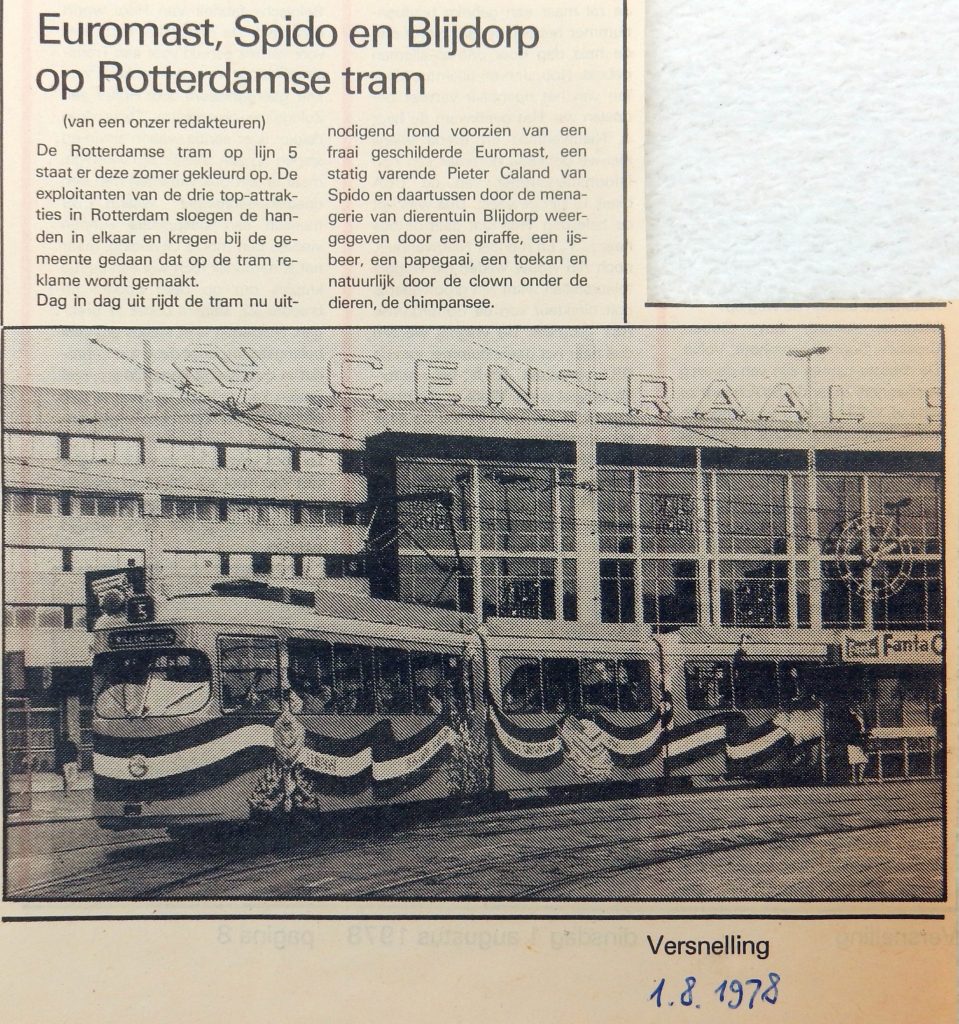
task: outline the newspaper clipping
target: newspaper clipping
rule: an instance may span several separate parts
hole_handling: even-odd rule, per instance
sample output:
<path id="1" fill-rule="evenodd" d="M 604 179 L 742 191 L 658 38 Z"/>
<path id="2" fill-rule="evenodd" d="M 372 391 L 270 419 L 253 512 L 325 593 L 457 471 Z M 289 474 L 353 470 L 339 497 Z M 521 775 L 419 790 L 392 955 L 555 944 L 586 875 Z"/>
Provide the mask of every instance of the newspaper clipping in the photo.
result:
<path id="1" fill-rule="evenodd" d="M 643 13 L 640 5 L 485 1 L 454 9 L 379 0 L 358 4 L 30 3 L 4 10 L 3 323 L 3 987 L 14 1020 L 289 1021 L 722 1020 L 731 1009 L 771 1020 L 944 1021 L 955 1017 L 955 635 L 953 478 L 947 457 L 947 352 L 956 345 L 956 310 L 948 304 L 673 308 L 646 301 L 643 214 Z"/>

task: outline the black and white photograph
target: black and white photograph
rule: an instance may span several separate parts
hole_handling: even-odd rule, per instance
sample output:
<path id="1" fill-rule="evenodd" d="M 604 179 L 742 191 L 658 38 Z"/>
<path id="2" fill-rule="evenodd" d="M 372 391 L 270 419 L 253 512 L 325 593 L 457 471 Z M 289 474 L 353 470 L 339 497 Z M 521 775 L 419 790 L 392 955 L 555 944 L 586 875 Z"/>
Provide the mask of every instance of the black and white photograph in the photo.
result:
<path id="1" fill-rule="evenodd" d="M 173 900 L 622 901 L 941 901 L 945 898 L 942 329 L 931 325 L 758 326 L 350 329 L 7 329 L 3 362 L 5 892 L 9 901 Z"/>

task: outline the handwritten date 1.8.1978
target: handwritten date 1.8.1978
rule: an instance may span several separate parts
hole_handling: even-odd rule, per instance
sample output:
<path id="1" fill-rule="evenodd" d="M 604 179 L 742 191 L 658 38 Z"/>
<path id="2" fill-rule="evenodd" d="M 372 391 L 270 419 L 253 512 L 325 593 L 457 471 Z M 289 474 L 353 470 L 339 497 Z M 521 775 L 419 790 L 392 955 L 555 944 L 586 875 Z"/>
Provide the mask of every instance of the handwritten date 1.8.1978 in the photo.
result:
<path id="1" fill-rule="evenodd" d="M 774 972 L 769 972 L 765 979 L 753 978 L 743 980 L 735 979 L 724 979 L 705 996 L 712 1002 L 714 998 L 731 1009 L 758 1009 L 762 1004 L 775 1005 L 778 999 L 781 976 Z M 666 978 L 659 979 L 648 997 L 659 1008 L 678 1006 L 699 1009 L 702 1005 L 696 992 L 697 980 L 696 976 L 686 976 L 682 989 L 676 986 L 675 998 L 670 998 Z"/>

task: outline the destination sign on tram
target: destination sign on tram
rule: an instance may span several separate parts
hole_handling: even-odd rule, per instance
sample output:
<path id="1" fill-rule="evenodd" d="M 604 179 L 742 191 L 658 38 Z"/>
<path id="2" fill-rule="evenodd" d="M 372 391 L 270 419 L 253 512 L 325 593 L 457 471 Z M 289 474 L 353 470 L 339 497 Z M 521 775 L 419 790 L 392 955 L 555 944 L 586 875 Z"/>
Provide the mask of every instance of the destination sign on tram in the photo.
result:
<path id="1" fill-rule="evenodd" d="M 878 664 L 941 664 L 944 651 L 944 633 L 931 631 L 879 631 L 843 633 L 841 649 L 843 661 L 851 663 Z"/>
<path id="2" fill-rule="evenodd" d="M 110 632 L 107 638 L 108 646 L 114 649 L 150 646 L 168 646 L 177 643 L 177 635 L 174 629 L 166 628 L 151 628 L 149 629 L 128 629 Z"/>

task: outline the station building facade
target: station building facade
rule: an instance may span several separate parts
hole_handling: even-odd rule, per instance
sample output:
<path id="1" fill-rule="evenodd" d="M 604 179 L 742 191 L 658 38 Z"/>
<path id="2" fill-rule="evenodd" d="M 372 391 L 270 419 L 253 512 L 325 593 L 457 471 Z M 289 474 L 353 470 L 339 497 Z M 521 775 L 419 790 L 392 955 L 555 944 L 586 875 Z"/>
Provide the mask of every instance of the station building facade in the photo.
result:
<path id="1" fill-rule="evenodd" d="M 942 633 L 942 437 L 939 422 L 905 428 L 846 421 L 822 424 L 812 437 L 802 419 L 655 419 L 599 412 L 586 435 L 577 412 L 334 396 L 313 396 L 305 406 L 259 406 L 255 418 L 223 415 L 194 397 L 157 398 L 154 423 L 145 428 L 141 395 L 8 386 L 4 391 L 5 651 L 24 653 L 25 673 L 16 690 L 31 706 L 29 735 L 8 705 L 8 743 L 28 749 L 41 767 L 55 767 L 58 737 L 70 733 L 88 747 L 90 694 L 83 572 L 141 563 L 163 587 L 204 586 L 222 577 L 261 578 L 280 586 L 329 586 L 492 616 L 633 623 L 661 632 L 694 625 L 752 632 L 766 628 L 829 630 L 860 643 L 885 632 L 926 638 Z M 941 668 L 884 667 L 881 660 L 857 671 L 872 673 L 876 703 L 929 719 L 941 703 Z M 888 775 L 910 773 L 906 739 L 887 757 Z M 814 509 L 809 500 L 810 447 L 815 448 Z"/>
<path id="2" fill-rule="evenodd" d="M 941 471 L 935 453 L 916 452 L 877 456 L 863 452 L 819 452 L 817 469 L 819 551 L 809 545 L 806 452 L 598 444 L 595 539 L 598 549 L 600 621 L 646 624 L 659 631 L 694 625 L 808 628 L 814 620 L 826 628 L 939 630 L 942 622 L 941 537 Z M 373 440 L 368 457 L 374 494 L 446 491 L 453 496 L 449 526 L 439 509 L 414 500 L 397 506 L 394 560 L 386 563 L 371 549 L 370 570 L 377 591 L 399 599 L 437 603 L 478 614 L 573 620 L 578 619 L 577 531 L 591 528 L 577 517 L 572 445 L 541 446 L 541 462 L 529 462 L 529 445 L 419 436 Z M 890 532 L 874 566 L 869 600 L 863 577 L 868 565 L 861 554 L 863 521 Z M 385 473 L 377 479 L 385 455 Z"/>

